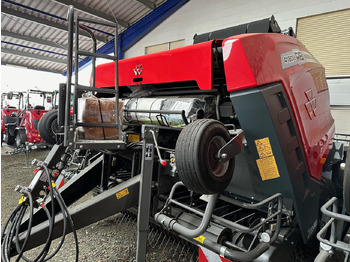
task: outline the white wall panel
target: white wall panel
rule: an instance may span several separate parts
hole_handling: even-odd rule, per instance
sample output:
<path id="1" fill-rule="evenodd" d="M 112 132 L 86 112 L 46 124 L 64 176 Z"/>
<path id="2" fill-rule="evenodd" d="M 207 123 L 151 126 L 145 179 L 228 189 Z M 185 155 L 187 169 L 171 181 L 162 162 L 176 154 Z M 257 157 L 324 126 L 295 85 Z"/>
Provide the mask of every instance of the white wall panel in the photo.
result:
<path id="1" fill-rule="evenodd" d="M 154 45 L 166 42 L 169 42 L 181 39 L 185 39 L 185 45 L 192 44 L 194 33 L 199 34 L 240 24 L 269 17 L 273 14 L 282 29 L 292 26 L 295 31 L 296 25 L 296 19 L 302 17 L 348 8 L 350 8 L 350 0 L 296 0 L 292 1 L 280 0 L 261 1 L 253 0 L 191 0 L 142 39 L 125 53 L 125 57 L 131 57 L 143 55 L 146 46 Z"/>
<path id="2" fill-rule="evenodd" d="M 345 78 L 343 79 L 341 78 L 337 79 L 327 79 L 327 81 L 330 93 L 330 102 L 331 106 L 335 105 L 340 106 L 350 106 L 350 78 Z M 350 125 L 350 120 L 349 123 Z"/>

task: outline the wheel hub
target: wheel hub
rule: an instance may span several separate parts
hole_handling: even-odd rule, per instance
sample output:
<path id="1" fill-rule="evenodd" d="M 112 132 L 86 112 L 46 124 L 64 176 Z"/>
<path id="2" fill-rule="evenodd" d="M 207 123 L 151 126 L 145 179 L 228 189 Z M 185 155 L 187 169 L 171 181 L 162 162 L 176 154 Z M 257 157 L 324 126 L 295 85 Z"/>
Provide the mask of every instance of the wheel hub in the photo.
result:
<path id="1" fill-rule="evenodd" d="M 223 137 L 219 136 L 214 136 L 210 141 L 208 147 L 207 158 L 209 167 L 211 172 L 217 177 L 222 177 L 226 172 L 228 168 L 229 164 L 229 162 L 221 163 L 217 156 L 218 152 L 226 143 Z"/>

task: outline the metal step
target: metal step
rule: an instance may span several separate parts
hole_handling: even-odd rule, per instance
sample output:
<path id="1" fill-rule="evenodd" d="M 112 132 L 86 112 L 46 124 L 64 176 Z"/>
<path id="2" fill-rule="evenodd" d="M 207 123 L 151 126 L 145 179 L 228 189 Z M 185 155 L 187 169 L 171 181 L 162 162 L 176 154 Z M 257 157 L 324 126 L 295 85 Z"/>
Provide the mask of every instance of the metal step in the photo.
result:
<path id="1" fill-rule="evenodd" d="M 126 144 L 124 141 L 120 140 L 77 140 L 75 144 L 75 147 L 79 149 L 94 149 L 99 150 L 103 149 L 114 150 L 122 150 L 126 148 Z"/>

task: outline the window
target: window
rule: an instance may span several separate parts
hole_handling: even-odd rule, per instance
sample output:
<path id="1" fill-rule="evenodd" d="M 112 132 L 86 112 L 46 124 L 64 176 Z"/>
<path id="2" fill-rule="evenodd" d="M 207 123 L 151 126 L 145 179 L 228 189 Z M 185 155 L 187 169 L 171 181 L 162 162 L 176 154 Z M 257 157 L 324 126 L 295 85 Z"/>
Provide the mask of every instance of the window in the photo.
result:
<path id="1" fill-rule="evenodd" d="M 181 40 L 179 40 L 166 43 L 150 46 L 146 47 L 145 50 L 145 54 L 150 54 L 154 53 L 168 50 L 184 46 L 185 40 L 183 39 Z"/>
<path id="2" fill-rule="evenodd" d="M 350 9 L 346 9 L 338 11 L 312 16 L 301 18 L 297 20 L 297 37 L 316 58 L 325 68 L 327 76 L 334 75 L 350 75 Z"/>

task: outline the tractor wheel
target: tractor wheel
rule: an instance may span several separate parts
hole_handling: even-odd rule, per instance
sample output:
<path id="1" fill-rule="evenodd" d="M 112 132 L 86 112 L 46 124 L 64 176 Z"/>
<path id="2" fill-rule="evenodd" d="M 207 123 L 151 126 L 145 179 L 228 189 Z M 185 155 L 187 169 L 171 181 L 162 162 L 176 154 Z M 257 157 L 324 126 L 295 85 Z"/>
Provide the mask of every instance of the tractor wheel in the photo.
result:
<path id="1" fill-rule="evenodd" d="M 16 147 L 18 148 L 22 146 L 23 145 L 20 134 L 18 131 L 15 138 Z"/>
<path id="2" fill-rule="evenodd" d="M 350 152 L 348 149 L 347 154 L 347 156 L 345 164 L 344 176 L 343 191 L 343 199 L 345 207 L 347 214 L 349 214 L 350 216 Z"/>
<path id="3" fill-rule="evenodd" d="M 53 110 L 48 112 L 42 116 L 38 123 L 38 130 L 41 137 L 44 141 L 52 145 L 56 144 L 56 133 L 58 130 L 58 124 L 57 122 L 58 112 L 57 110 Z"/>
<path id="4" fill-rule="evenodd" d="M 234 158 L 222 164 L 217 158 L 217 154 L 220 148 L 224 146 L 230 139 L 230 134 L 221 122 L 211 119 L 199 119 L 188 125 L 181 131 L 176 144 L 176 165 L 179 177 L 185 186 L 197 193 L 204 194 L 212 194 L 221 192 L 227 187 L 231 180 L 234 168 Z"/>
<path id="5" fill-rule="evenodd" d="M 9 134 L 9 132 L 7 128 L 6 131 L 6 137 L 5 141 L 7 144 L 8 145 L 13 145 L 15 142 L 15 137 Z"/>

